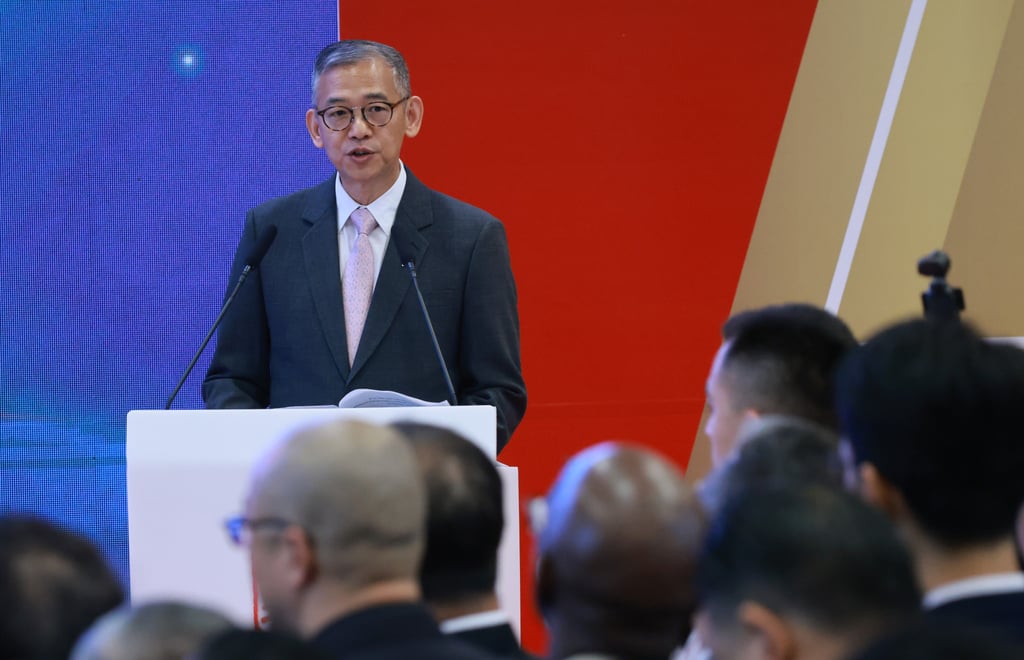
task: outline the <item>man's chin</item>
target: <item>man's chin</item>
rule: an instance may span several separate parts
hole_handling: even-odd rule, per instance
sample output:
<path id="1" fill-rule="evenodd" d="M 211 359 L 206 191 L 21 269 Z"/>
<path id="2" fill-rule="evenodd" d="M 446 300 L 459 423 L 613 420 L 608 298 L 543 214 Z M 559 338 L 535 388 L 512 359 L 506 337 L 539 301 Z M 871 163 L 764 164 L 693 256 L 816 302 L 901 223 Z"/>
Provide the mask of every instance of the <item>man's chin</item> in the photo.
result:
<path id="1" fill-rule="evenodd" d="M 343 163 L 343 167 L 338 169 L 342 185 L 349 194 L 358 202 L 367 203 L 358 198 L 368 195 L 374 199 L 388 190 L 398 178 L 399 170 L 398 166 L 391 168 L 381 167 L 379 161 L 375 160 L 363 165 L 357 166 L 350 162 Z"/>

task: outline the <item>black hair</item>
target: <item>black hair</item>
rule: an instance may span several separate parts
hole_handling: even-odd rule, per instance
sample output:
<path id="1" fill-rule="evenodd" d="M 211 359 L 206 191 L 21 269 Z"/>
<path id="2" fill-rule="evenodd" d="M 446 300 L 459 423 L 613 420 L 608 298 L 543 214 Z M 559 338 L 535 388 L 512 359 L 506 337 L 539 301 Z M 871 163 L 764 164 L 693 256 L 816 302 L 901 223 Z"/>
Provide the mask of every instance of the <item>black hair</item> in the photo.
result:
<path id="1" fill-rule="evenodd" d="M 0 619 L 0 659 L 31 658 L 46 659 L 67 658 L 77 638 L 99 617 L 118 606 L 124 599 L 122 588 L 99 551 L 85 538 L 40 519 L 20 516 L 0 517 L 0 601 L 5 612 Z"/>
<path id="2" fill-rule="evenodd" d="M 845 354 L 858 343 L 844 321 L 824 309 L 806 304 L 784 304 L 746 311 L 732 316 L 722 328 L 723 341 L 729 342 L 722 369 L 732 375 L 730 382 L 736 402 L 744 408 L 755 408 L 764 413 L 786 414 L 808 419 L 833 429 L 837 427 L 833 398 L 833 379 L 835 371 Z"/>
<path id="3" fill-rule="evenodd" d="M 701 607 L 717 622 L 735 622 L 736 609 L 743 601 L 753 601 L 782 616 L 796 616 L 825 633 L 838 636 L 886 630 L 888 626 L 911 620 L 920 610 L 920 591 L 909 554 L 884 516 L 854 496 L 843 491 L 820 487 L 748 489 L 729 501 L 714 518 L 698 564 L 697 584 Z"/>
<path id="4" fill-rule="evenodd" d="M 424 600 L 433 603 L 455 602 L 469 597 L 493 593 L 497 572 L 497 559 L 504 523 L 501 479 L 493 461 L 470 441 L 450 430 L 416 423 L 400 423 L 393 426 L 407 438 L 417 455 L 426 484 L 428 503 L 426 546 L 420 572 L 420 579 Z"/>
<path id="5" fill-rule="evenodd" d="M 1011 537 L 1024 493 L 1024 439 L 1021 434 L 1020 412 L 1024 409 L 1024 351 L 1012 346 L 987 342 L 969 327 L 956 321 L 914 320 L 887 328 L 853 353 L 841 367 L 837 381 L 837 406 L 843 431 L 857 463 L 870 462 L 884 479 L 898 489 L 916 523 L 933 539 L 950 548 L 987 543 Z"/>

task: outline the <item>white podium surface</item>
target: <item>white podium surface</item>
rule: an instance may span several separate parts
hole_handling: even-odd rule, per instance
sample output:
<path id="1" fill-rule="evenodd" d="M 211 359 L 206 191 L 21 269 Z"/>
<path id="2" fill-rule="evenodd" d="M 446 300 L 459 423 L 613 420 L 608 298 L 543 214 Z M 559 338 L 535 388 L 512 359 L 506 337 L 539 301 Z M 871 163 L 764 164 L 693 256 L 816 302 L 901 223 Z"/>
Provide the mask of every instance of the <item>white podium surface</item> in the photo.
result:
<path id="1" fill-rule="evenodd" d="M 452 429 L 476 443 L 488 456 L 495 457 L 495 409 L 489 406 L 386 408 L 369 409 L 299 408 L 265 410 L 131 411 L 127 419 L 126 470 L 131 597 L 134 602 L 173 599 L 208 605 L 230 615 L 243 625 L 252 625 L 257 615 L 247 551 L 232 545 L 223 526 L 226 519 L 241 514 L 252 464 L 271 444 L 293 430 L 341 418 L 384 424 L 400 421 L 415 421 Z M 500 549 L 497 587 L 499 600 L 518 632 L 520 616 L 518 469 L 497 464 L 504 486 L 505 528 Z"/>

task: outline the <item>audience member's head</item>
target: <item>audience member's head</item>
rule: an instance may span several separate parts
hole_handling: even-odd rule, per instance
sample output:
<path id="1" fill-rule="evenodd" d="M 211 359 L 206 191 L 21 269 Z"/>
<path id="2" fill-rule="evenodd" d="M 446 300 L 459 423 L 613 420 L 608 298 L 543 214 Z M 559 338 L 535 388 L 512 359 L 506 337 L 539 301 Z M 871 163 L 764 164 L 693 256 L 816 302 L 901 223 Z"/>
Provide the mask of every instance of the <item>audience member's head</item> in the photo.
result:
<path id="1" fill-rule="evenodd" d="M 332 656 L 314 646 L 310 643 L 282 632 L 233 629 L 218 635 L 209 640 L 196 656 L 194 660 L 329 660 Z"/>
<path id="2" fill-rule="evenodd" d="M 1020 660 L 1022 653 L 1020 648 L 1007 645 L 988 634 L 970 628 L 946 625 L 940 626 L 933 623 L 920 623 L 908 627 L 881 639 L 854 656 L 851 660 Z"/>
<path id="3" fill-rule="evenodd" d="M 231 621 L 211 609 L 182 603 L 163 602 L 148 604 L 133 608 L 125 607 L 109 613 L 96 622 L 76 644 L 70 660 L 182 660 L 194 653 L 210 638 L 233 627 Z"/>
<path id="4" fill-rule="evenodd" d="M 857 498 L 840 490 L 818 487 L 759 490 L 750 488 L 729 501 L 714 519 L 701 556 L 698 573 L 701 612 L 698 618 L 698 632 L 716 660 L 772 658 L 828 660 L 843 658 L 884 633 L 915 618 L 920 608 L 920 595 L 909 554 L 886 519 Z"/>
<path id="5" fill-rule="evenodd" d="M 710 411 L 705 430 L 712 444 L 712 458 L 715 465 L 721 464 L 733 451 L 739 429 L 744 421 L 763 414 L 782 414 L 807 419 L 831 428 L 836 428 L 832 385 L 834 373 L 843 356 L 857 343 L 844 321 L 819 307 L 802 304 L 786 304 L 742 312 L 731 317 L 722 328 L 723 343 L 715 357 L 707 383 L 707 394 Z"/>
<path id="6" fill-rule="evenodd" d="M 606 442 L 583 451 L 568 461 L 546 499 L 546 520 L 533 522 L 539 527 L 537 600 L 551 633 L 552 658 L 564 658 L 581 652 L 639 659 L 665 658 L 685 639 L 695 604 L 692 573 L 706 526 L 700 503 L 677 469 L 661 456 L 639 447 Z"/>
<path id="7" fill-rule="evenodd" d="M 837 488 L 843 487 L 843 471 L 838 452 L 838 436 L 832 431 L 813 422 L 793 417 L 777 415 L 768 415 L 748 421 L 740 430 L 737 452 L 720 467 L 715 469 L 700 486 L 699 493 L 706 510 L 712 513 L 718 510 L 724 502 L 746 489 L 807 485 L 820 485 Z"/>
<path id="8" fill-rule="evenodd" d="M 406 437 L 414 451 L 425 482 L 428 504 L 425 553 L 420 570 L 420 581 L 424 599 L 440 620 L 497 608 L 495 593 L 498 554 L 504 523 L 501 479 L 493 461 L 469 440 L 448 429 L 410 422 L 392 425 Z"/>
<path id="9" fill-rule="evenodd" d="M 264 455 L 253 470 L 244 520 L 239 522 L 241 542 L 249 546 L 254 576 L 275 629 L 294 632 L 304 637 L 314 636 L 322 627 L 358 609 L 389 603 L 412 602 L 419 599 L 418 570 L 423 550 L 426 509 L 425 489 L 412 451 L 396 430 L 358 422 L 338 421 L 295 432 Z"/>
<path id="10" fill-rule="evenodd" d="M 1011 346 L 984 341 L 970 328 L 959 323 L 918 320 L 899 324 L 878 334 L 851 355 L 840 370 L 837 383 L 837 400 L 844 440 L 844 458 L 862 494 L 889 515 L 904 532 L 917 553 L 931 547 L 933 556 L 947 556 L 969 549 L 999 546 L 1012 563 L 1012 541 L 1015 523 L 1024 495 L 1024 444 L 1021 440 L 1020 412 L 1024 409 L 1024 351 Z"/>
<path id="11" fill-rule="evenodd" d="M 4 612 L 0 620 L 0 659 L 47 659 L 66 658 L 78 637 L 99 617 L 119 605 L 123 599 L 121 587 L 98 550 L 86 539 L 38 519 L 14 517 L 0 518 L 0 598 Z"/>

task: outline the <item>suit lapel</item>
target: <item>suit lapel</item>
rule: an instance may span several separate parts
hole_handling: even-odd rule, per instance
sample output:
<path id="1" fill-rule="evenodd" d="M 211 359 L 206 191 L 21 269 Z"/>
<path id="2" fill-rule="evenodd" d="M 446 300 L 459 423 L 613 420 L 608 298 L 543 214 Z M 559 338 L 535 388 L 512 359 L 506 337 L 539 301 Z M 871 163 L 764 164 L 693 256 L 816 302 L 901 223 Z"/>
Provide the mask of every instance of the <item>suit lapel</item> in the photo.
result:
<path id="1" fill-rule="evenodd" d="M 410 275 L 402 265 L 393 242 L 389 239 L 374 291 L 363 332 L 352 367 L 349 379 L 355 376 L 377 348 L 393 322 L 407 292 L 411 287 Z M 421 234 L 420 229 L 432 223 L 430 200 L 430 191 L 413 176 L 407 168 L 406 187 L 396 213 L 395 224 L 402 223 L 407 230 L 415 250 L 415 264 L 420 264 L 429 244 L 425 236 Z"/>
<path id="2" fill-rule="evenodd" d="M 302 218 L 313 225 L 303 237 L 302 246 L 306 271 L 317 315 L 333 358 L 343 380 L 347 381 L 349 377 L 349 368 L 339 265 L 337 212 L 336 208 L 334 182 L 333 177 L 329 182 L 322 184 L 308 204 Z"/>

